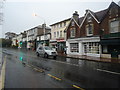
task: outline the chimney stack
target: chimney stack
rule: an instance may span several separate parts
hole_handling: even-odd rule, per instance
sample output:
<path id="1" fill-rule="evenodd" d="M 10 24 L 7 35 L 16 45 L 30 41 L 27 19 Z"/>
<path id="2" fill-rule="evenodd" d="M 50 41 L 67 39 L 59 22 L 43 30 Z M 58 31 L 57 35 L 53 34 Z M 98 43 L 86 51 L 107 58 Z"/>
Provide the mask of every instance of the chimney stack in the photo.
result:
<path id="1" fill-rule="evenodd" d="M 76 22 L 78 22 L 79 16 L 78 12 L 76 10 L 74 14 L 73 12 L 73 18 L 74 18 Z"/>

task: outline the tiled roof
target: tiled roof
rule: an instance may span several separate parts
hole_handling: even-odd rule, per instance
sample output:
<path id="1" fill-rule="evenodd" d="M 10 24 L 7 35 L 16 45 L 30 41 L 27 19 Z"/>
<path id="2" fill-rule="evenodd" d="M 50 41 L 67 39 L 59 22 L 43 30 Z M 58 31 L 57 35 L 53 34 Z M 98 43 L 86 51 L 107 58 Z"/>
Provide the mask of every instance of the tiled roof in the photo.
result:
<path id="1" fill-rule="evenodd" d="M 79 26 L 82 22 L 84 18 L 85 17 L 80 17 L 79 20 L 79 24 L 78 22 Z"/>
<path id="2" fill-rule="evenodd" d="M 104 9 L 106 10 L 102 10 L 100 11 L 95 13 L 95 16 L 98 20 L 100 23 L 102 21 L 108 10 L 109 9 Z"/>
<path id="3" fill-rule="evenodd" d="M 89 10 L 94 17 L 100 22 L 102 21 L 110 8 L 110 7 L 114 6 L 118 6 L 116 7 L 120 8 L 120 5 L 119 7 L 116 3 L 112 2 L 111 3 L 108 8 L 97 12 L 92 12 L 94 11 Z M 78 22 L 79 26 L 81 24 L 83 19 L 84 19 L 84 17 L 80 17 L 79 20 L 79 24 Z"/>

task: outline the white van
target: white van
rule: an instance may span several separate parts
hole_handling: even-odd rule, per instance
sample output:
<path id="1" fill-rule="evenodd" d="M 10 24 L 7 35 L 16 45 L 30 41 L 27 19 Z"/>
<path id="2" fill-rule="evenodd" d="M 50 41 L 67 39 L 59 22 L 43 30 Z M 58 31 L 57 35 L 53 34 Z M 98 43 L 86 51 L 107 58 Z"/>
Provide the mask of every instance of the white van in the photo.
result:
<path id="1" fill-rule="evenodd" d="M 39 45 L 37 48 L 36 52 L 37 56 L 41 56 L 41 55 L 46 58 L 51 57 L 53 57 L 55 60 L 57 56 L 57 52 L 50 47 L 48 46 L 43 46 Z"/>

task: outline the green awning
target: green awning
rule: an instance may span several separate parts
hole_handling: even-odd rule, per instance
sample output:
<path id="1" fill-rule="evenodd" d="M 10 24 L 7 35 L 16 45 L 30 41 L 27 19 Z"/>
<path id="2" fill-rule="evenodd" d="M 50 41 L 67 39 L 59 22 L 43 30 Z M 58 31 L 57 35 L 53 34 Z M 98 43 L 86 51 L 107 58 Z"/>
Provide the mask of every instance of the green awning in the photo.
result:
<path id="1" fill-rule="evenodd" d="M 102 39 L 101 41 L 100 39 L 100 44 L 103 45 L 120 45 L 120 39 Z"/>

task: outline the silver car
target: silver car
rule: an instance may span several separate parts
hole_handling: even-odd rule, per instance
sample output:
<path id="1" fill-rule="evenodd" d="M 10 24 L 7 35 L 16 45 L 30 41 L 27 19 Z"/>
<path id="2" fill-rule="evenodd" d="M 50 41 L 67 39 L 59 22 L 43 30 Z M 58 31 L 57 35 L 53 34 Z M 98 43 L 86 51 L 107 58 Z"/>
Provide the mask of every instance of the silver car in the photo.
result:
<path id="1" fill-rule="evenodd" d="M 55 60 L 57 56 L 57 52 L 50 47 L 48 46 L 38 46 L 38 47 L 36 51 L 37 56 L 42 56 L 46 58 L 51 57 L 53 57 Z"/>

